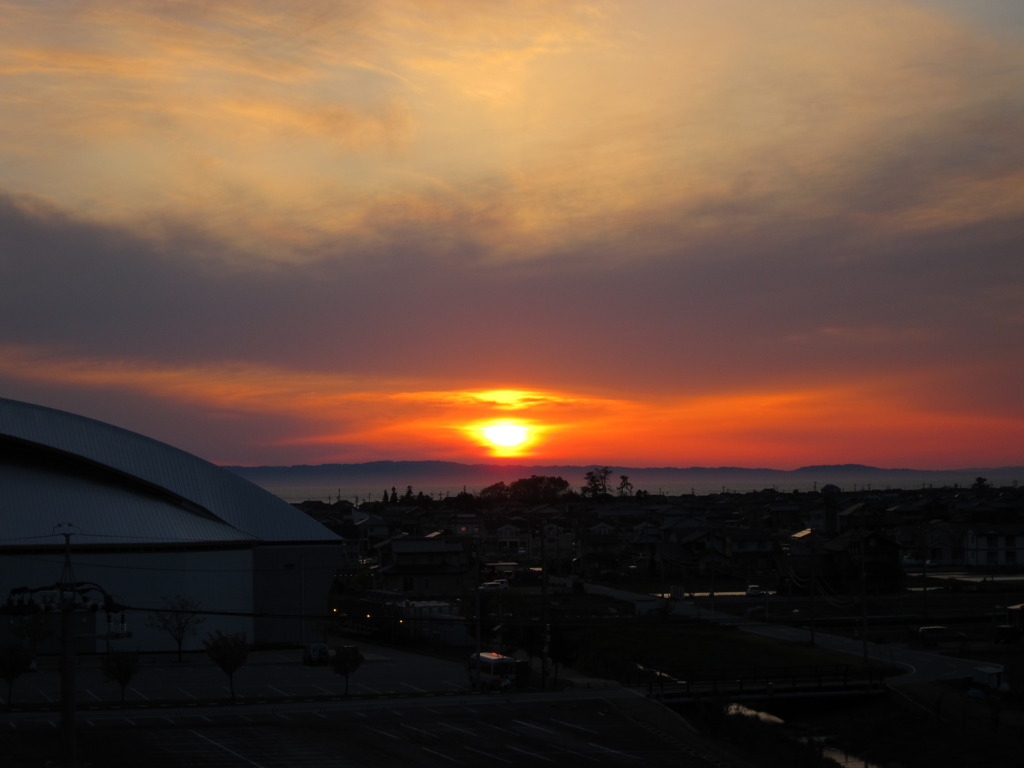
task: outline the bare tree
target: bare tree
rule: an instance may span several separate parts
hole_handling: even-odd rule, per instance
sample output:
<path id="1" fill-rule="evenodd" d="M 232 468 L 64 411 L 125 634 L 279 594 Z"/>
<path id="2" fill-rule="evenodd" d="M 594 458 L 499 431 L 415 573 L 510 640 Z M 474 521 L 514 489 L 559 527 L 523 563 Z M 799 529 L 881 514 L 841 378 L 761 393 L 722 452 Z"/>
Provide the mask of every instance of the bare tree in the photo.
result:
<path id="1" fill-rule="evenodd" d="M 174 640 L 177 646 L 178 662 L 182 661 L 182 654 L 185 641 L 188 637 L 197 635 L 206 618 L 197 614 L 201 607 L 201 603 L 176 594 L 173 598 L 162 597 L 163 607 L 158 611 L 152 612 L 146 624 L 147 627 L 161 630 L 167 632 Z"/>
<path id="2" fill-rule="evenodd" d="M 233 677 L 236 671 L 243 666 L 247 659 L 248 647 L 245 634 L 241 633 L 226 634 L 218 630 L 210 634 L 204 642 L 204 646 L 209 657 L 229 678 L 230 695 L 233 701 L 235 697 Z"/>
<path id="3" fill-rule="evenodd" d="M 633 485 L 629 480 L 628 475 L 622 474 L 620 477 L 620 482 L 617 489 L 619 496 L 628 496 L 632 495 Z"/>
<path id="4" fill-rule="evenodd" d="M 123 704 L 125 700 L 125 689 L 139 671 L 140 665 L 140 659 L 139 654 L 127 651 L 112 651 L 101 659 L 101 668 L 104 675 L 109 681 L 116 682 L 120 687 L 120 699 Z"/>
<path id="5" fill-rule="evenodd" d="M 333 668 L 336 673 L 345 676 L 345 694 L 347 697 L 349 690 L 349 681 L 350 675 L 358 669 L 362 664 L 364 660 L 364 656 L 359 648 L 355 646 L 343 646 L 337 650 L 337 652 L 332 661 Z"/>
<path id="6" fill-rule="evenodd" d="M 14 637 L 27 647 L 33 657 L 35 657 L 38 645 L 53 635 L 54 631 L 50 626 L 45 615 L 38 614 L 16 617 L 11 620 L 11 630 Z"/>

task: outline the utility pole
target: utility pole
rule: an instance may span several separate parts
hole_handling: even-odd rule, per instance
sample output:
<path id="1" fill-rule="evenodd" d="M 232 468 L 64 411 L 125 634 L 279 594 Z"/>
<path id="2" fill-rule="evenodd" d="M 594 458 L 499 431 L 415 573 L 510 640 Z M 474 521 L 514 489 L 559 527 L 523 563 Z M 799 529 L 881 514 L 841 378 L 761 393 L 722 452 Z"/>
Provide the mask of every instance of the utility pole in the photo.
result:
<path id="1" fill-rule="evenodd" d="M 816 642 L 816 594 L 818 589 L 817 576 L 817 559 L 818 555 L 816 542 L 811 540 L 811 568 L 810 591 L 810 645 L 814 646 Z"/>
<path id="2" fill-rule="evenodd" d="M 861 616 L 861 629 L 863 661 L 866 665 L 868 658 L 867 623 L 866 598 L 867 592 L 866 588 L 867 572 L 866 549 L 866 530 L 862 525 L 860 546 L 861 552 Z"/>
<path id="3" fill-rule="evenodd" d="M 543 628 L 541 668 L 542 675 L 541 684 L 542 690 L 546 690 L 548 671 L 548 659 L 550 640 L 550 629 L 548 611 L 548 567 L 546 559 L 546 537 L 543 524 L 540 529 L 541 539 L 542 590 L 542 622 Z"/>
<path id="4" fill-rule="evenodd" d="M 75 719 L 76 715 L 75 700 L 75 643 L 73 622 L 76 605 L 75 583 L 71 561 L 71 546 L 70 542 L 73 529 L 73 525 L 61 523 L 57 527 L 57 532 L 64 537 L 64 562 L 58 588 L 59 608 L 61 612 L 60 629 L 61 718 L 60 725 L 62 762 L 66 766 L 75 766 L 77 752 Z"/>
<path id="5" fill-rule="evenodd" d="M 125 631 L 124 616 L 125 607 L 112 598 L 101 586 L 90 582 L 76 582 L 71 561 L 71 536 L 77 531 L 71 523 L 61 523 L 55 527 L 54 534 L 64 538 L 64 562 L 59 580 L 53 584 L 34 588 L 22 587 L 11 590 L 6 602 L 0 609 L 0 613 L 34 614 L 49 611 L 59 612 L 60 640 L 59 670 L 61 693 L 58 739 L 61 765 L 70 768 L 77 765 L 75 658 L 78 636 L 75 632 L 75 616 L 79 611 L 91 616 L 91 611 L 100 609 L 100 604 L 86 597 L 89 592 L 97 592 L 102 598 L 102 608 L 107 614 L 107 635 L 88 634 L 82 636 L 95 638 L 106 637 L 109 652 L 109 639 L 116 637 L 130 637 L 131 633 Z M 121 612 L 120 628 L 118 632 L 111 631 L 111 614 L 115 612 Z M 43 592 L 43 602 L 37 603 L 33 596 Z"/>

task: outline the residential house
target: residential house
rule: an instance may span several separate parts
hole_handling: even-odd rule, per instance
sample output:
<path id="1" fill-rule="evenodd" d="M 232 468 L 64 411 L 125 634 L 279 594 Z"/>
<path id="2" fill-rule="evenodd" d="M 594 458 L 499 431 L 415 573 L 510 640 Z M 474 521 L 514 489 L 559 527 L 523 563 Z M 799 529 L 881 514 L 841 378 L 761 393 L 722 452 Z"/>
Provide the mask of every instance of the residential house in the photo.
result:
<path id="1" fill-rule="evenodd" d="M 901 561 L 901 550 L 898 542 L 871 529 L 856 526 L 825 543 L 822 552 L 823 577 L 831 589 L 843 594 L 890 594 L 899 592 L 903 589 L 904 573 Z"/>
<path id="2" fill-rule="evenodd" d="M 974 523 L 967 528 L 964 539 L 964 564 L 968 567 L 1012 569 L 1018 569 L 1024 566 L 1024 524 L 1014 523 Z"/>
<path id="3" fill-rule="evenodd" d="M 763 528 L 727 528 L 726 532 L 729 540 L 729 552 L 733 569 L 740 573 L 744 573 L 754 578 L 767 571 L 774 569 L 776 558 L 780 550 L 777 538 L 774 532 Z"/>
<path id="4" fill-rule="evenodd" d="M 470 550 L 464 542 L 454 537 L 434 534 L 416 537 L 410 536 L 393 538 L 378 545 L 380 563 L 374 574 L 375 586 L 379 589 L 401 593 L 408 598 L 422 599 L 446 596 L 460 596 L 476 586 L 477 568 L 470 558 Z"/>

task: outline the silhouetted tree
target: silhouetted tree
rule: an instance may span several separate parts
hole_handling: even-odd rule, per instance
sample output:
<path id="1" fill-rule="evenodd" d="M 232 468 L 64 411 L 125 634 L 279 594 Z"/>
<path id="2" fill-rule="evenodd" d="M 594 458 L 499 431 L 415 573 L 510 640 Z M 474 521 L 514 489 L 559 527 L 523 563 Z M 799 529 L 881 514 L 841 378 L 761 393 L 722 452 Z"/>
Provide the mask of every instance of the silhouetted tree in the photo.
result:
<path id="1" fill-rule="evenodd" d="M 456 496 L 446 499 L 447 505 L 455 508 L 468 510 L 473 509 L 476 503 L 475 497 L 464 488 Z"/>
<path id="2" fill-rule="evenodd" d="M 140 667 L 140 656 L 136 653 L 124 651 L 113 651 L 101 658 L 101 669 L 105 677 L 109 680 L 116 683 L 120 686 L 120 699 L 123 704 L 125 700 L 125 692 L 127 685 L 131 682 L 138 672 Z"/>
<path id="3" fill-rule="evenodd" d="M 11 704 L 13 685 L 14 681 L 23 674 L 31 670 L 33 660 L 31 651 L 19 642 L 0 647 L 0 677 L 8 684 L 7 696 L 8 708 Z"/>
<path id="4" fill-rule="evenodd" d="M 394 486 L 392 486 L 389 499 L 389 504 L 398 504 L 398 497 L 396 489 Z"/>
<path id="5" fill-rule="evenodd" d="M 508 487 L 508 494 L 511 499 L 530 504 L 550 503 L 555 501 L 565 494 L 569 487 L 569 482 L 558 476 L 541 476 L 533 475 L 529 478 L 522 478 L 511 483 Z"/>
<path id="6" fill-rule="evenodd" d="M 581 489 L 584 496 L 589 496 L 595 498 L 608 494 L 608 481 L 613 471 L 607 467 L 593 469 L 585 473 L 585 486 Z"/>
<path id="7" fill-rule="evenodd" d="M 233 679 L 235 672 L 242 667 L 247 659 L 248 649 L 245 633 L 237 633 L 227 634 L 220 631 L 216 631 L 206 637 L 204 644 L 208 657 L 228 676 L 231 699 L 235 700 L 235 693 Z"/>
<path id="8" fill-rule="evenodd" d="M 509 487 L 503 480 L 481 489 L 479 496 L 482 501 L 504 501 L 509 499 Z"/>
<path id="9" fill-rule="evenodd" d="M 364 660 L 364 656 L 359 648 L 355 646 L 343 646 L 337 650 L 332 662 L 332 666 L 335 672 L 345 677 L 345 695 L 347 696 L 349 692 L 349 685 L 350 675 L 356 671 L 362 664 Z"/>
<path id="10" fill-rule="evenodd" d="M 205 621 L 205 617 L 200 616 L 196 613 L 202 607 L 199 602 L 177 595 L 172 598 L 162 598 L 163 608 L 158 612 L 151 613 L 146 625 L 147 627 L 162 630 L 168 633 L 175 641 L 177 648 L 178 661 L 182 661 L 182 654 L 184 643 L 187 637 L 197 635 L 201 626 Z"/>
<path id="11" fill-rule="evenodd" d="M 620 482 L 617 489 L 619 496 L 628 496 L 632 494 L 633 486 L 629 481 L 629 477 L 624 474 L 620 476 Z"/>

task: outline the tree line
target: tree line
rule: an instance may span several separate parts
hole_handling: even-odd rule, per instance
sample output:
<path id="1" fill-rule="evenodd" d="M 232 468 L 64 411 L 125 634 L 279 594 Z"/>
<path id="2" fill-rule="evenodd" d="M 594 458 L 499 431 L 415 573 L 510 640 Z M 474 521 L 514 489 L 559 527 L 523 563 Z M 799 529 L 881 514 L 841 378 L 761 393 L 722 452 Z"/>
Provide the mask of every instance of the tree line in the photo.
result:
<path id="1" fill-rule="evenodd" d="M 501 481 L 483 488 L 476 496 L 465 489 L 455 496 L 445 499 L 446 503 L 456 506 L 474 504 L 490 504 L 512 502 L 534 505 L 586 499 L 595 500 L 634 496 L 641 497 L 648 495 L 646 491 L 635 491 L 628 475 L 620 474 L 616 484 L 613 478 L 613 470 L 608 467 L 598 467 L 584 473 L 584 484 L 577 489 L 572 488 L 570 482 L 559 476 L 535 475 L 508 483 Z M 402 505 L 430 506 L 435 500 L 421 491 L 416 493 L 410 484 L 400 496 L 395 486 L 383 492 L 380 502 L 382 506 Z"/>

